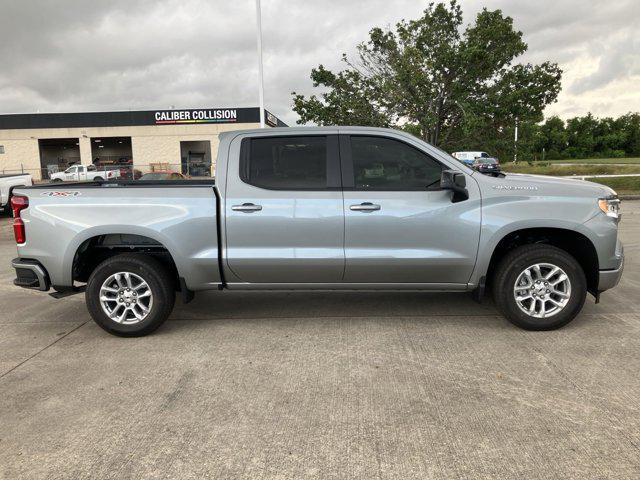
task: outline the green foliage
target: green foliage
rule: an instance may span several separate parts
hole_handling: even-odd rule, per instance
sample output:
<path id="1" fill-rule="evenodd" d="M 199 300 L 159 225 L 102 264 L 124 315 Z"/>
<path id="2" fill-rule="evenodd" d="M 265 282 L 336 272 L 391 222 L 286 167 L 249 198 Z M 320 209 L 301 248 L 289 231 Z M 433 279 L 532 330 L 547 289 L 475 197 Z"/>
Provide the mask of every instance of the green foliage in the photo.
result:
<path id="1" fill-rule="evenodd" d="M 556 64 L 546 62 L 539 65 L 513 63 L 527 48 L 520 31 L 513 29 L 513 20 L 498 10 L 481 10 L 473 23 L 464 27 L 461 7 L 453 0 L 447 3 L 430 3 L 419 19 L 399 22 L 394 29 L 372 28 L 367 41 L 359 45 L 357 59 L 353 62 L 343 55 L 346 68 L 338 73 L 331 72 L 321 65 L 310 72 L 314 87 L 322 87 L 323 93 L 307 97 L 293 92 L 293 108 L 300 116 L 299 123 L 372 125 L 402 128 L 448 150 L 477 148 L 506 154 L 513 151 L 513 131 L 516 117 L 526 130 L 541 120 L 545 106 L 555 101 L 560 90 L 561 71 Z M 534 137 L 529 138 L 526 131 L 523 140 L 533 145 Z M 524 150 L 522 154 L 532 151 L 532 147 Z"/>
<path id="2" fill-rule="evenodd" d="M 541 156 L 544 148 L 546 153 L 545 158 L 550 160 L 559 159 L 586 158 L 621 158 L 640 155 L 640 113 L 629 113 L 615 119 L 611 118 L 596 118 L 589 114 L 585 116 L 572 118 L 565 123 L 557 117 L 550 117 L 543 123 L 534 126 L 536 139 L 533 145 L 533 150 L 537 156 Z"/>

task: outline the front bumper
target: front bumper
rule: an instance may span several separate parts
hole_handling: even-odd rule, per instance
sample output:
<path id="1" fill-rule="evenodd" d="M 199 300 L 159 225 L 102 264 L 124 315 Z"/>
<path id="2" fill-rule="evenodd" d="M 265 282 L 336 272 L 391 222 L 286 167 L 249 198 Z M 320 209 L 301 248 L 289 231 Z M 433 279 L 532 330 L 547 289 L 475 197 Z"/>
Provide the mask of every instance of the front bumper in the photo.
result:
<path id="1" fill-rule="evenodd" d="M 12 266 L 16 271 L 16 279 L 14 280 L 14 284 L 21 287 L 43 291 L 48 291 L 50 287 L 50 282 L 49 277 L 45 269 L 40 263 L 35 260 L 31 260 L 17 258 L 12 260 Z"/>
<path id="2" fill-rule="evenodd" d="M 599 272 L 598 291 L 601 292 L 612 288 L 616 286 L 619 282 L 622 276 L 623 271 L 624 267 L 624 252 L 620 246 L 621 250 L 620 255 L 621 259 L 619 267 L 615 269 L 605 270 L 600 270 Z"/>

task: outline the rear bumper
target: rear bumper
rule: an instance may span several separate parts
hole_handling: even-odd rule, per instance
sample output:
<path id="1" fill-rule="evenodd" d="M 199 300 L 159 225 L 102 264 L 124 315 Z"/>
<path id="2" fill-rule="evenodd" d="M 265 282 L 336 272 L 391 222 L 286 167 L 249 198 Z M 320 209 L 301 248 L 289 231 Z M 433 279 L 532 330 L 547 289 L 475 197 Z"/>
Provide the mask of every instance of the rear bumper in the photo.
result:
<path id="1" fill-rule="evenodd" d="M 12 266 L 16 271 L 16 279 L 14 280 L 14 284 L 21 287 L 43 291 L 48 291 L 50 287 L 50 282 L 49 277 L 45 269 L 40 263 L 35 260 L 31 260 L 17 258 L 12 260 Z"/>

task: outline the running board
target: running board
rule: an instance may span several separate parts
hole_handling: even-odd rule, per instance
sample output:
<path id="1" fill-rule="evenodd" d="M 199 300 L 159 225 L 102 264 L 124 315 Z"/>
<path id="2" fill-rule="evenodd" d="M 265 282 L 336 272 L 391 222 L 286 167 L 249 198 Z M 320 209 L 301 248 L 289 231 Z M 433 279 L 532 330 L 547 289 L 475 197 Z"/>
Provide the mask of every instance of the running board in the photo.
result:
<path id="1" fill-rule="evenodd" d="M 63 298 L 77 294 L 82 293 L 86 290 L 86 286 L 84 285 L 79 287 L 74 287 L 67 289 L 59 291 L 56 291 L 49 294 L 52 298 L 59 299 Z"/>

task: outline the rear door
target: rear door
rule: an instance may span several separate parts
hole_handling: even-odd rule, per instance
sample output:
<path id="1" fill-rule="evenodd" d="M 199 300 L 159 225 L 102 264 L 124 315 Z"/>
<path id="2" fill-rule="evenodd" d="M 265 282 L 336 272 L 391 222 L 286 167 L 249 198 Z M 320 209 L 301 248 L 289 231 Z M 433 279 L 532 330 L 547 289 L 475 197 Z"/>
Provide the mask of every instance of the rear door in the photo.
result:
<path id="1" fill-rule="evenodd" d="M 240 161 L 228 161 L 225 206 L 226 232 L 226 256 L 229 269 L 237 278 L 228 280 L 231 285 L 233 281 L 265 284 L 336 283 L 341 281 L 344 269 L 344 219 L 340 172 L 338 138 L 337 134 L 315 135 L 280 135 L 237 138 L 232 142 L 230 151 L 238 151 L 239 142 Z"/>
<path id="2" fill-rule="evenodd" d="M 452 191 L 439 189 L 439 182 L 442 170 L 449 167 L 400 137 L 389 136 L 359 135 L 342 135 L 340 139 L 344 192 L 345 228 L 345 249 L 346 263 L 344 281 L 353 283 L 414 284 L 467 284 L 475 263 L 480 231 L 480 198 L 477 183 L 467 176 L 467 183 L 470 199 L 452 204 Z"/>

